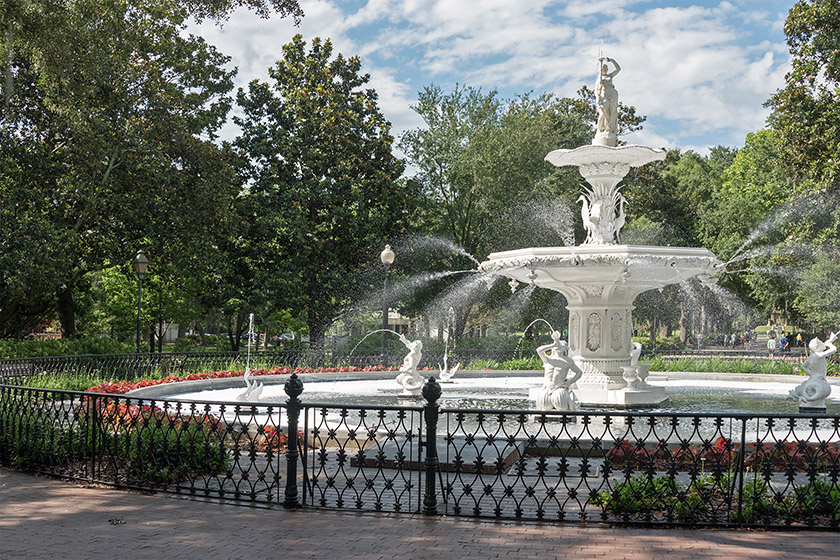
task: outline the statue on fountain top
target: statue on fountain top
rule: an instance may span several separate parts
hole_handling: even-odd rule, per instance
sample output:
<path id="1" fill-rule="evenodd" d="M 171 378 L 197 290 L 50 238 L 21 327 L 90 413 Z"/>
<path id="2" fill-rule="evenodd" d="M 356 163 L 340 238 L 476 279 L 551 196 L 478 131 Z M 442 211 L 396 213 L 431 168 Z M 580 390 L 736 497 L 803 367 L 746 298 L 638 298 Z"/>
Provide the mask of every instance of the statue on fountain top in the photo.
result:
<path id="1" fill-rule="evenodd" d="M 616 147 L 618 139 L 618 94 L 612 80 L 621 70 L 620 66 L 614 59 L 606 57 L 599 57 L 599 70 L 595 88 L 596 101 L 598 113 L 596 134 L 592 144 Z M 612 63 L 614 69 L 610 73 L 608 63 Z"/>
<path id="2" fill-rule="evenodd" d="M 417 370 L 418 365 L 422 358 L 422 349 L 423 345 L 421 340 L 410 341 L 403 335 L 399 335 L 400 340 L 410 352 L 404 357 L 403 364 L 399 369 L 400 373 L 396 378 L 397 383 L 404 388 L 402 395 L 418 395 L 422 392 L 423 380 Z"/>
<path id="3" fill-rule="evenodd" d="M 799 400 L 799 408 L 825 410 L 825 399 L 831 394 L 831 387 L 827 381 L 827 357 L 835 353 L 837 349 L 833 343 L 837 340 L 837 333 L 831 333 L 828 339 L 824 342 L 816 337 L 809 342 L 810 355 L 799 367 L 808 375 L 808 379 L 789 392 L 790 397 Z"/>
<path id="4" fill-rule="evenodd" d="M 566 410 L 573 411 L 578 409 L 575 393 L 571 391 L 571 386 L 583 376 L 583 371 L 579 368 L 572 358 L 568 356 L 569 348 L 567 342 L 560 340 L 561 334 L 557 331 L 552 331 L 552 343 L 537 347 L 536 352 L 543 362 L 545 371 L 544 378 L 544 384 L 537 397 L 537 408 L 544 410 Z M 574 377 L 567 378 L 569 370 L 575 371 Z"/>

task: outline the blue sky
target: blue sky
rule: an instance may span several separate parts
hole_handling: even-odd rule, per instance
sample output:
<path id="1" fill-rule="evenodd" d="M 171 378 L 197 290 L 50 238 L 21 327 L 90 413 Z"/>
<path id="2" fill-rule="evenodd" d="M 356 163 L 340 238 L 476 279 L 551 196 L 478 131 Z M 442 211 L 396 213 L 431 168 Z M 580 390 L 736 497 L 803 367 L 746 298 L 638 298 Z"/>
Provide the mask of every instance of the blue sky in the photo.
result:
<path id="1" fill-rule="evenodd" d="M 605 54 L 616 59 L 623 69 L 614 80 L 622 102 L 636 107 L 637 112 L 648 117 L 643 131 L 623 138 L 631 143 L 704 152 L 713 145 L 742 146 L 747 133 L 763 128 L 768 112 L 762 105 L 782 83 L 790 62 L 783 32 L 784 19 L 795 0 L 689 1 L 566 0 L 300 0 L 306 14 L 298 28 L 289 19 L 262 19 L 241 9 L 220 27 L 208 22 L 190 27 L 188 31 L 201 35 L 232 58 L 231 65 L 238 67 L 237 86 L 242 87 L 253 79 L 267 80 L 267 68 L 280 57 L 282 46 L 298 31 L 308 40 L 317 36 L 331 38 L 337 52 L 359 56 L 379 95 L 381 110 L 392 123 L 394 135 L 423 124 L 410 107 L 420 89 L 433 83 L 448 91 L 458 83 L 488 90 L 497 89 L 503 99 L 531 91 L 571 96 L 583 85 L 594 86 L 599 46 L 602 40 Z M 222 132 L 226 138 L 236 134 L 232 124 Z"/>

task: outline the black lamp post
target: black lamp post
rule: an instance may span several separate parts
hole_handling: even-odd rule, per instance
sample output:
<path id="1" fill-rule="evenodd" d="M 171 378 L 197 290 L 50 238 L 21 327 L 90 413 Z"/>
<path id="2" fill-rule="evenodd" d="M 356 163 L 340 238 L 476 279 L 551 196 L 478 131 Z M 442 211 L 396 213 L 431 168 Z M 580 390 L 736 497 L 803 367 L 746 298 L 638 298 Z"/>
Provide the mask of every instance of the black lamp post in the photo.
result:
<path id="1" fill-rule="evenodd" d="M 395 259 L 395 254 L 389 245 L 386 244 L 385 248 L 380 255 L 380 259 L 385 268 L 385 274 L 383 298 L 383 308 L 381 342 L 381 354 L 384 365 L 388 365 L 385 363 L 386 349 L 386 333 L 384 329 L 388 329 L 388 314 L 389 304 L 388 300 L 389 292 L 390 269 Z"/>
<path id="2" fill-rule="evenodd" d="M 137 275 L 138 281 L 138 297 L 137 318 L 136 341 L 136 353 L 140 353 L 141 318 L 142 286 L 142 282 L 148 266 L 149 262 L 143 250 L 139 250 L 135 258 L 132 262 L 132 265 Z"/>

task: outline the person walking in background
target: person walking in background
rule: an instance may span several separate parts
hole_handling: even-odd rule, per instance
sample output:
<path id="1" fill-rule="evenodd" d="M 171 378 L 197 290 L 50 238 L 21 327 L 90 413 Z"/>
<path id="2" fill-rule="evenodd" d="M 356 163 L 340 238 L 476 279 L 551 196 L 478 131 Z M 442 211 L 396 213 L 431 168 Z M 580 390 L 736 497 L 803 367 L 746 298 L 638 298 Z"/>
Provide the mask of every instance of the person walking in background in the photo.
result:
<path id="1" fill-rule="evenodd" d="M 801 333 L 797 333 L 795 340 L 795 345 L 801 347 L 803 344 L 803 339 Z"/>
<path id="2" fill-rule="evenodd" d="M 784 353 L 789 352 L 789 348 L 790 342 L 788 338 L 783 331 L 779 340 L 779 348 L 780 352 Z"/>
<path id="3" fill-rule="evenodd" d="M 770 337 L 768 338 L 767 347 L 769 354 L 769 359 L 773 359 L 775 353 L 778 347 L 777 342 L 776 336 L 775 332 L 771 331 L 770 333 Z"/>

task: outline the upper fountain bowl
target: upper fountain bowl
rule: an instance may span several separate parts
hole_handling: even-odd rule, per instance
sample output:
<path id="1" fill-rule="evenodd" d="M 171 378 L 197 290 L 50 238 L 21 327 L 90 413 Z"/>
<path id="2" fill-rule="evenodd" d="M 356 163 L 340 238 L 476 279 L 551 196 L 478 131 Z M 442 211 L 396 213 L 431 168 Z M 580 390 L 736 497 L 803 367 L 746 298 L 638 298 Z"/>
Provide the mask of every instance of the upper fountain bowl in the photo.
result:
<path id="1" fill-rule="evenodd" d="M 645 291 L 683 282 L 696 276 L 702 281 L 713 281 L 720 262 L 713 253 L 703 248 L 614 245 L 582 245 L 574 247 L 538 247 L 491 253 L 479 269 L 485 272 L 501 274 L 520 282 L 554 290 L 563 293 L 570 301 L 588 299 L 597 293 L 601 297 L 621 294 L 621 299 L 629 304 L 636 295 Z"/>

